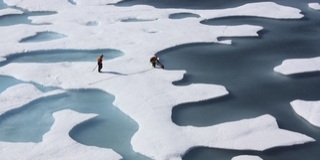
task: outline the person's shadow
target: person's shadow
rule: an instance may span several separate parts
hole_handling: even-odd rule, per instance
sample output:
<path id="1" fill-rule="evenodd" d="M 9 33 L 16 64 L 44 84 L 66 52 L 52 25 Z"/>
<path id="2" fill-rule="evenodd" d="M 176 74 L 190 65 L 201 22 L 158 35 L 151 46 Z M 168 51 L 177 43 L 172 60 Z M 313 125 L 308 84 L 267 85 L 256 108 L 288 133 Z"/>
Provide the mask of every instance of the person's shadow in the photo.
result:
<path id="1" fill-rule="evenodd" d="M 108 71 L 102 71 L 99 73 L 109 74 L 113 74 L 118 75 L 127 76 L 127 74 L 119 73 L 120 72 Z"/>

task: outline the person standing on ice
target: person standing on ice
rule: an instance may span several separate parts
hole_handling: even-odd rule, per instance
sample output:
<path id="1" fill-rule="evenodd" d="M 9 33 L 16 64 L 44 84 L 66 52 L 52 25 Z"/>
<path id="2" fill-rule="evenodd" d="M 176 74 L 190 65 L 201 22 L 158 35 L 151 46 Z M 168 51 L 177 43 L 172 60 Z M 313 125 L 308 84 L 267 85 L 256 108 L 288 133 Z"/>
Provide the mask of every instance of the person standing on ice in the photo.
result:
<path id="1" fill-rule="evenodd" d="M 103 55 L 100 55 L 97 60 L 98 70 L 98 72 L 101 72 L 102 67 L 103 67 L 102 63 L 103 59 Z"/>
<path id="2" fill-rule="evenodd" d="M 154 56 L 150 58 L 150 62 L 155 69 L 156 65 L 160 65 L 162 69 L 163 67 L 164 69 L 164 65 L 160 63 L 159 59 L 155 54 Z"/>

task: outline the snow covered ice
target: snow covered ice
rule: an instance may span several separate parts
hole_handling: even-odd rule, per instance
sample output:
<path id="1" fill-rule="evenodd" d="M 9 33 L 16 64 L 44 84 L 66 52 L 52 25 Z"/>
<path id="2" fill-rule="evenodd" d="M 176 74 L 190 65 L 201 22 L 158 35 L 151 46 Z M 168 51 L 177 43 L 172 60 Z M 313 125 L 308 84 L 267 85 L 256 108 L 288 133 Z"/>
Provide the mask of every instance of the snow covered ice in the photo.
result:
<path id="1" fill-rule="evenodd" d="M 320 10 L 320 4 L 318 3 L 309 3 L 308 6 L 313 9 L 318 10 Z"/>
<path id="2" fill-rule="evenodd" d="M 123 56 L 102 62 L 107 74 L 98 74 L 93 68 L 96 62 L 75 62 L 71 61 L 51 63 L 9 63 L 0 67 L 0 75 L 7 75 L 26 82 L 34 82 L 41 85 L 61 88 L 49 92 L 43 93 L 30 84 L 19 84 L 8 88 L 0 94 L 0 115 L 17 108 L 33 100 L 50 95 L 61 94 L 64 90 L 88 88 L 100 89 L 115 96 L 113 104 L 139 124 L 139 129 L 132 138 L 131 143 L 134 151 L 152 159 L 161 160 L 179 160 L 192 148 L 200 146 L 228 149 L 261 151 L 275 147 L 302 144 L 315 141 L 312 137 L 296 132 L 286 130 L 279 128 L 276 119 L 268 114 L 253 118 L 219 124 L 207 127 L 179 126 L 173 123 L 171 119 L 171 112 L 173 107 L 179 104 L 195 102 L 221 97 L 229 94 L 228 89 L 218 84 L 193 84 L 182 86 L 176 86 L 171 83 L 182 79 L 186 71 L 180 70 L 173 71 L 158 69 L 152 69 L 148 61 L 151 56 L 164 49 L 184 44 L 203 42 L 211 43 L 232 44 L 231 40 L 218 41 L 218 37 L 250 37 L 259 36 L 258 32 L 264 27 L 249 25 L 227 26 L 215 26 L 203 25 L 198 22 L 206 19 L 233 16 L 251 16 L 278 19 L 299 19 L 303 17 L 299 9 L 284 6 L 271 2 L 250 3 L 238 7 L 215 10 L 167 9 L 160 9 L 145 5 L 137 5 L 129 7 L 118 7 L 113 5 L 118 0 L 93 1 L 76 0 L 71 2 L 60 0 L 39 0 L 35 2 L 31 0 L 4 0 L 5 4 L 22 8 L 31 11 L 49 11 L 53 14 L 28 17 L 33 24 L 20 24 L 0 27 L 1 41 L 0 62 L 6 62 L 6 57 L 36 51 L 42 51 L 75 49 L 79 50 L 112 49 L 124 52 Z M 75 126 L 95 116 L 96 115 L 79 113 L 71 110 L 64 110 L 53 113 L 55 121 L 49 132 L 43 135 L 42 141 L 38 143 L 23 143 L 0 142 L 1 159 L 122 159 L 120 155 L 110 148 L 102 148 L 80 144 L 72 139 L 68 133 Z M 304 72 L 319 70 L 319 57 L 304 63 L 302 59 L 289 65 L 301 65 L 305 67 L 284 67 L 283 72 L 295 72 L 302 68 Z M 29 43 L 19 43 L 24 39 L 44 32 L 56 33 L 65 36 L 54 40 Z M 198 18 L 170 19 L 169 16 L 177 13 L 191 13 L 201 16 Z M 21 10 L 13 9 L 1 9 L 0 15 L 21 14 Z M 310 112 L 301 115 L 309 120 Z M 134 22 L 127 22 L 122 20 L 138 19 Z M 250 157 L 250 159 L 261 159 L 258 157 Z M 243 159 L 243 157 L 236 157 L 233 159 Z M 279 73 L 281 69 L 275 68 Z"/>
<path id="3" fill-rule="evenodd" d="M 289 75 L 302 73 L 315 72 L 320 71 L 320 57 L 315 57 L 317 58 L 301 59 L 290 59 L 283 61 L 283 63 L 281 65 L 274 68 L 275 71 L 285 75 Z"/>
<path id="4" fill-rule="evenodd" d="M 318 127 L 320 127 L 320 101 L 311 101 L 295 100 L 290 103 L 295 111 L 302 117 L 308 121 L 312 124 Z"/>
<path id="5" fill-rule="evenodd" d="M 301 59 L 290 59 L 286 60 L 280 65 L 274 68 L 275 71 L 285 75 L 291 75 L 305 73 L 315 72 L 320 71 L 320 57 L 315 57 L 317 58 Z M 318 127 L 320 127 L 320 102 L 318 101 L 295 100 L 290 103 L 296 113 L 308 121 L 312 124 Z"/>
<path id="6" fill-rule="evenodd" d="M 263 160 L 259 157 L 255 156 L 244 155 L 240 155 L 242 156 L 238 156 L 231 159 L 233 160 Z"/>

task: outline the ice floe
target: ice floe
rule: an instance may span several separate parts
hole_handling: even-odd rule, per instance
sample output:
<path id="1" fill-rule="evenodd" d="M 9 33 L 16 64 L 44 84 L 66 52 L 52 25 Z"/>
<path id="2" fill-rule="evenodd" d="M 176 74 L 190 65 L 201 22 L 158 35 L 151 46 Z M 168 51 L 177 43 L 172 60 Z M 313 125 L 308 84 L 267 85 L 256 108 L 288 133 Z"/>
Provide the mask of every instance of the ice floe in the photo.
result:
<path id="1" fill-rule="evenodd" d="M 309 101 L 299 100 L 295 100 L 290 103 L 295 112 L 309 122 L 314 125 L 318 127 L 320 127 L 320 100 L 318 101 Z"/>
<path id="2" fill-rule="evenodd" d="M 318 3 L 309 3 L 308 6 L 313 9 L 316 10 L 320 10 L 320 4 Z"/>
<path id="3" fill-rule="evenodd" d="M 232 158 L 231 160 L 263 160 L 261 158 L 257 156 L 245 155 L 240 155 L 242 156 L 237 156 Z"/>
<path id="4" fill-rule="evenodd" d="M 0 12 L 0 16 L 9 15 L 19 14 L 23 14 L 23 12 L 19 10 L 15 9 L 8 8 L 4 9 L 1 9 Z"/>
<path id="5" fill-rule="evenodd" d="M 292 59 L 284 60 L 281 65 L 278 66 L 274 68 L 274 71 L 278 72 L 285 75 L 288 75 L 302 73 L 313 72 L 320 71 L 320 57 L 315 57 L 317 58 L 298 59 Z"/>

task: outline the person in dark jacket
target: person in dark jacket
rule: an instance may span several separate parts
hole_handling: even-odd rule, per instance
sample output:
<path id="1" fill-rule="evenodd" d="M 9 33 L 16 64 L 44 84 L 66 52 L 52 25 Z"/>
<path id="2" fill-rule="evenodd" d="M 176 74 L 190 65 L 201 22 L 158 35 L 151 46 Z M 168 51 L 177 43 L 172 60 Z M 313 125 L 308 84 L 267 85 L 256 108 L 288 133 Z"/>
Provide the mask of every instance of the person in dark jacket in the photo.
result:
<path id="1" fill-rule="evenodd" d="M 150 58 L 150 62 L 154 68 L 158 65 L 160 65 L 161 68 L 164 68 L 164 66 L 161 62 L 160 64 L 159 58 L 155 55 L 154 56 Z"/>
<path id="2" fill-rule="evenodd" d="M 101 70 L 103 67 L 102 60 L 103 62 L 103 55 L 100 55 L 97 60 L 98 70 L 98 72 L 101 72 Z"/>

